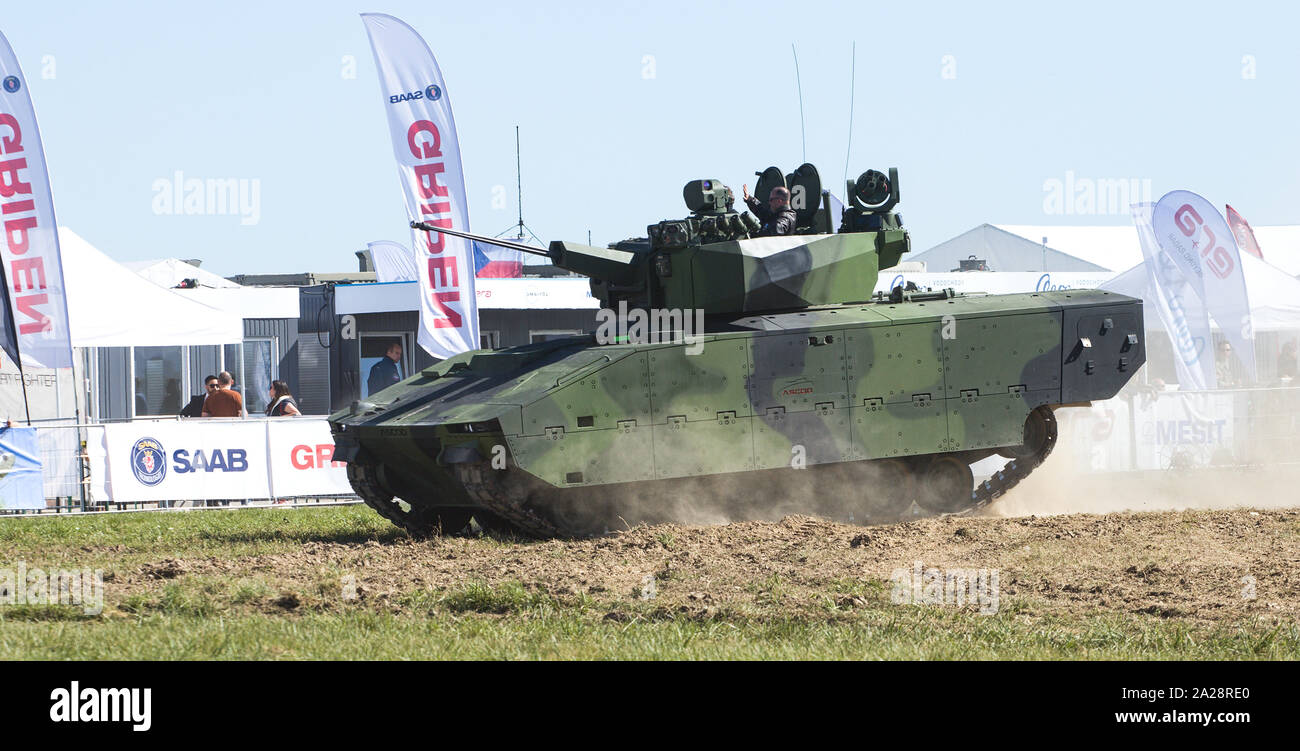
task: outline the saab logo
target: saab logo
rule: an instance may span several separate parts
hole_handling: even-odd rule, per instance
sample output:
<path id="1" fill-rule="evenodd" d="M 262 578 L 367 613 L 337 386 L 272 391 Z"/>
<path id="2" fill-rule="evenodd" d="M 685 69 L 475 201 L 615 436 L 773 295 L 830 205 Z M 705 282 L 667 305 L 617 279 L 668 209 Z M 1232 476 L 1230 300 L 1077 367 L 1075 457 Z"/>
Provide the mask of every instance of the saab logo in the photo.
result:
<path id="1" fill-rule="evenodd" d="M 21 88 L 21 81 L 15 76 L 9 76 L 3 79 L 3 87 L 6 92 L 15 93 Z"/>
<path id="2" fill-rule="evenodd" d="M 430 101 L 437 101 L 441 96 L 441 89 L 435 84 L 430 84 L 425 90 L 393 95 L 389 97 L 391 104 L 397 104 L 402 102 L 426 99 Z"/>
<path id="3" fill-rule="evenodd" d="M 890 281 L 888 289 L 891 291 L 895 288 L 899 286 L 905 286 L 905 280 L 903 274 L 898 274 Z"/>
<path id="4" fill-rule="evenodd" d="M 182 449 L 174 452 L 172 456 L 176 473 L 190 473 L 203 471 L 208 473 L 219 470 L 223 472 L 242 472 L 248 470 L 247 453 L 246 449 L 232 448 L 224 451 L 220 449 L 213 449 L 207 456 L 202 449 L 195 449 L 192 458 L 187 450 Z"/>
<path id="5" fill-rule="evenodd" d="M 346 462 L 332 461 L 335 446 L 331 443 L 313 445 L 298 445 L 291 448 L 290 458 L 291 464 L 295 469 L 304 470 L 331 467 L 340 467 L 345 466 Z"/>
<path id="6" fill-rule="evenodd" d="M 781 396 L 792 396 L 810 394 L 814 392 L 811 379 L 803 378 L 788 383 L 782 390 Z"/>
<path id="7" fill-rule="evenodd" d="M 160 442 L 150 437 L 142 437 L 132 447 L 130 458 L 130 464 L 135 478 L 142 484 L 149 487 L 155 486 L 162 482 L 166 474 L 165 451 Z"/>

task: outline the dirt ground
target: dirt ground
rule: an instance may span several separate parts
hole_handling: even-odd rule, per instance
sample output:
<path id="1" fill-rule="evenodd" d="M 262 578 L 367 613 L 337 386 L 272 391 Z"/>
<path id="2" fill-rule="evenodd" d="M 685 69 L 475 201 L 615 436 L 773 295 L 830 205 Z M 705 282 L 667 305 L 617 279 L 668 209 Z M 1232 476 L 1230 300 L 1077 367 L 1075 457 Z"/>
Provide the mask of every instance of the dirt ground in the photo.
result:
<path id="1" fill-rule="evenodd" d="M 261 599 L 265 610 L 291 611 L 303 604 L 326 608 L 363 606 L 401 613 L 412 589 L 445 590 L 476 584 L 517 586 L 559 599 L 590 598 L 616 611 L 619 601 L 653 603 L 673 611 L 705 615 L 719 611 L 766 615 L 823 612 L 829 603 L 846 609 L 889 598 L 891 576 L 920 567 L 946 569 L 997 569 L 1001 604 L 1026 615 L 1082 616 L 1102 612 L 1137 613 L 1204 623 L 1253 617 L 1293 623 L 1300 609 L 1300 513 L 1294 510 L 1217 510 L 1038 517 L 926 519 L 888 526 L 861 527 L 794 515 L 777 522 L 748 522 L 714 526 L 661 525 L 641 527 L 590 540 L 529 542 L 469 537 L 353 542 L 307 542 L 292 552 L 223 559 L 162 559 L 114 578 L 113 601 L 152 590 L 172 580 L 262 581 L 281 594 Z"/>

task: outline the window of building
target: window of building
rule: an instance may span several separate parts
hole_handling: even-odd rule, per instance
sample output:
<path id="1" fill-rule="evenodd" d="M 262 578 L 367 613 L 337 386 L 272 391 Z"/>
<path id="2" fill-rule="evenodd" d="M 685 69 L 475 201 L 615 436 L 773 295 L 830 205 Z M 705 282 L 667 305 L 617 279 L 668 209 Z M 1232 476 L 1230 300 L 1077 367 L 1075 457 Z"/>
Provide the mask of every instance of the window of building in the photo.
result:
<path id="1" fill-rule="evenodd" d="M 500 331 L 495 330 L 489 331 L 480 331 L 480 348 L 485 349 L 500 349 Z"/>
<path id="2" fill-rule="evenodd" d="M 409 335 L 395 332 L 378 332 L 360 335 L 360 355 L 361 397 L 365 398 L 387 387 L 409 375 L 410 357 Z M 396 362 L 387 355 L 392 345 L 398 345 L 401 351 Z M 399 354 L 394 349 L 393 354 Z"/>
<path id="3" fill-rule="evenodd" d="M 227 344 L 222 346 L 222 365 L 221 369 L 230 373 L 234 380 L 234 389 L 244 395 L 246 390 L 243 375 L 243 355 L 242 344 Z"/>
<path id="4" fill-rule="evenodd" d="M 248 414 L 263 414 L 269 404 L 269 392 L 272 382 L 275 378 L 275 360 L 272 339 L 245 339 L 242 346 L 243 376 L 246 386 L 243 393 L 245 409 Z"/>
<path id="5" fill-rule="evenodd" d="M 221 363 L 221 347 L 216 345 L 189 346 L 189 372 L 188 383 L 190 390 L 190 395 L 206 395 L 204 380 L 207 375 L 215 376 L 223 369 Z"/>
<path id="6" fill-rule="evenodd" d="M 133 351 L 134 404 L 133 411 L 134 416 L 173 416 L 178 415 L 182 406 L 182 347 L 136 347 Z"/>

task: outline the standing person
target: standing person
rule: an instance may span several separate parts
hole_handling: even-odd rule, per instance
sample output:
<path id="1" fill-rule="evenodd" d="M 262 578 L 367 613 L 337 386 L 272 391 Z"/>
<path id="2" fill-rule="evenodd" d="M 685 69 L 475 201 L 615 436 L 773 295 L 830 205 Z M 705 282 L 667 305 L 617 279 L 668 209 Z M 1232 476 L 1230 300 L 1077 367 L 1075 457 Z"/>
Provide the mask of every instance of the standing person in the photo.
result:
<path id="1" fill-rule="evenodd" d="M 390 343 L 383 358 L 373 365 L 368 376 L 367 383 L 368 396 L 372 396 L 390 386 L 397 383 L 402 379 L 398 363 L 402 357 L 402 346 L 399 340 Z"/>
<path id="2" fill-rule="evenodd" d="M 180 417 L 201 417 L 206 396 L 216 390 L 218 382 L 217 376 L 213 375 L 209 375 L 204 378 L 205 393 L 193 396 L 190 402 L 180 413 Z"/>
<path id="3" fill-rule="evenodd" d="M 202 417 L 242 417 L 243 407 L 242 396 L 231 388 L 234 379 L 229 372 L 223 371 L 217 375 L 217 389 L 209 393 L 204 403 L 202 413 Z"/>
<path id="4" fill-rule="evenodd" d="M 1217 346 L 1216 369 L 1216 379 L 1219 389 L 1236 388 L 1242 385 L 1237 377 L 1233 359 L 1231 343 L 1226 340 L 1221 340 Z"/>
<path id="5" fill-rule="evenodd" d="M 302 415 L 291 394 L 287 383 L 282 380 L 274 380 L 271 385 L 270 392 L 270 403 L 266 410 L 267 416 L 297 416 Z"/>

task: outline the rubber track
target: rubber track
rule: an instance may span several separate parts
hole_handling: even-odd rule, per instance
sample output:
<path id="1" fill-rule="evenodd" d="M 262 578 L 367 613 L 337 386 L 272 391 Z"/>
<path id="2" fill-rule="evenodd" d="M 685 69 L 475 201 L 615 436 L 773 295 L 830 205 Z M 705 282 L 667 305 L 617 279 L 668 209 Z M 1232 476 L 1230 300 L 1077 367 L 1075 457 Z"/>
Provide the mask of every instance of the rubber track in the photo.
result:
<path id="1" fill-rule="evenodd" d="M 500 480 L 505 473 L 492 470 L 485 464 L 455 464 L 456 475 L 470 498 L 509 524 L 514 532 L 539 539 L 589 536 L 582 531 L 565 529 L 523 505 L 528 494 L 510 492 Z M 1051 453 L 1057 440 L 1056 420 L 1049 409 L 1046 417 L 1050 423 L 1047 440 L 1041 450 L 1033 456 L 1013 459 L 974 489 L 971 494 L 971 505 L 964 509 L 938 516 L 967 516 L 984 509 L 1034 471 Z M 413 519 L 411 514 L 404 512 L 379 485 L 371 469 L 349 463 L 348 468 L 349 479 L 363 501 L 386 519 L 414 534 L 429 534 L 436 524 Z"/>
<path id="2" fill-rule="evenodd" d="M 353 488 L 366 505 L 373 509 L 382 517 L 415 536 L 426 536 L 432 534 L 437 526 L 436 520 L 429 519 L 426 515 L 418 515 L 403 511 L 391 494 L 382 487 L 374 475 L 374 469 L 365 465 L 356 464 L 349 462 L 346 469 L 348 478 Z"/>
<path id="3" fill-rule="evenodd" d="M 1045 412 L 1049 428 L 1047 438 L 1041 450 L 1032 457 L 1013 459 L 972 491 L 972 506 L 946 516 L 967 516 L 981 510 L 1015 486 L 1041 464 L 1051 453 L 1058 439 L 1056 419 L 1049 407 Z"/>
<path id="4" fill-rule="evenodd" d="M 522 506 L 527 497 L 510 498 L 496 478 L 502 472 L 490 470 L 486 464 L 456 464 L 457 477 L 468 495 L 475 501 L 510 524 L 516 532 L 539 539 L 583 536 L 569 530 L 564 530 L 535 512 Z"/>

